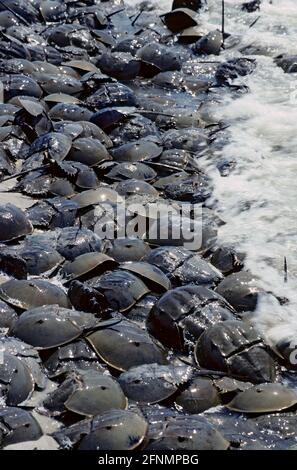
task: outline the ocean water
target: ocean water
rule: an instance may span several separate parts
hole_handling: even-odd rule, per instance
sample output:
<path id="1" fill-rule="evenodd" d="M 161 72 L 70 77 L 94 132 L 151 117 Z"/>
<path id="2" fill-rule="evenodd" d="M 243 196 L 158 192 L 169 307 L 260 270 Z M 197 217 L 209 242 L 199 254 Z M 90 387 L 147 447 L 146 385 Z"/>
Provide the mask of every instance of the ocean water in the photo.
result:
<path id="1" fill-rule="evenodd" d="M 256 71 L 251 75 L 239 80 L 250 88 L 250 92 L 242 95 L 236 99 L 228 94 L 213 107 L 214 118 L 226 121 L 230 125 L 228 142 L 218 154 L 236 162 L 235 168 L 228 177 L 222 177 L 210 160 L 206 162 L 214 181 L 214 197 L 218 199 L 220 215 L 227 222 L 220 230 L 219 236 L 222 243 L 230 244 L 247 254 L 246 265 L 254 274 L 259 276 L 264 287 L 273 292 L 289 299 L 288 305 L 280 307 L 272 296 L 261 302 L 252 320 L 272 344 L 285 337 L 297 338 L 297 123 L 297 74 L 286 74 L 274 64 L 273 57 L 281 53 L 296 53 L 297 33 L 297 4 L 295 0 L 263 0 L 261 11 L 249 14 L 241 11 L 240 6 L 243 0 L 225 0 L 225 30 L 238 38 L 240 48 L 250 46 L 265 49 L 265 55 L 253 55 L 257 62 Z M 208 0 L 208 8 L 201 14 L 201 20 L 215 27 L 221 27 L 221 0 Z M 170 10 L 171 0 L 153 0 L 159 13 Z M 225 52 L 224 58 L 240 55 L 236 47 Z M 288 282 L 284 283 L 284 257 L 288 266 Z M 137 0 L 126 0 L 132 6 L 136 6 Z M 220 55 L 209 60 L 224 60 Z"/>

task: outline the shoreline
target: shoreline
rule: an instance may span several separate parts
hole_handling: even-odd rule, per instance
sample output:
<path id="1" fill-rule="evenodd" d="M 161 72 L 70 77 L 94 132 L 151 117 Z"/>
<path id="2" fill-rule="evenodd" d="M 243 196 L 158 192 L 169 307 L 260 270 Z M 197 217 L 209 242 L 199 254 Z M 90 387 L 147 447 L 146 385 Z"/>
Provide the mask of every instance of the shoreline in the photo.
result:
<path id="1" fill-rule="evenodd" d="M 275 82 L 282 76 L 280 66 L 262 58 L 258 50 L 240 53 L 241 34 L 254 26 L 254 16 L 248 13 L 234 33 L 230 28 L 243 14 L 237 1 L 234 19 L 226 11 L 225 36 L 215 24 L 221 12 L 211 4 L 210 16 L 193 1 L 198 11 L 173 9 L 160 18 L 146 1 L 142 13 L 117 1 L 98 3 L 92 0 L 54 4 L 15 0 L 15 15 L 0 8 L 0 27 L 5 31 L 0 47 L 0 69 L 5 101 L 0 106 L 1 129 L 0 232 L 0 343 L 3 360 L 0 366 L 0 383 L 3 402 L 0 408 L 0 423 L 6 426 L 0 443 L 3 448 L 20 449 L 22 442 L 26 448 L 92 450 L 165 450 L 288 449 L 295 444 L 296 366 L 295 322 L 290 258 L 287 284 L 273 269 L 262 246 L 269 240 L 267 233 L 272 199 L 261 200 L 261 178 L 255 179 L 262 150 L 267 158 L 272 150 L 278 155 L 276 127 L 266 126 L 265 107 L 276 113 L 271 96 L 277 88 L 274 82 L 266 88 L 261 109 L 255 107 L 268 72 L 275 67 Z M 244 243 L 250 232 L 245 228 L 250 222 L 252 233 L 245 253 Z M 286 442 L 280 429 L 290 429 L 290 437 Z M 285 103 L 282 108 L 285 129 L 288 121 Z M 266 283 L 256 277 L 263 272 L 270 278 Z M 280 177 L 283 182 L 288 174 L 280 167 Z M 256 233 L 261 220 L 259 243 Z M 254 172 L 249 169 L 254 160 L 256 167 Z M 16 370 L 20 381 L 12 380 Z M 125 237 L 115 237 L 124 230 Z"/>

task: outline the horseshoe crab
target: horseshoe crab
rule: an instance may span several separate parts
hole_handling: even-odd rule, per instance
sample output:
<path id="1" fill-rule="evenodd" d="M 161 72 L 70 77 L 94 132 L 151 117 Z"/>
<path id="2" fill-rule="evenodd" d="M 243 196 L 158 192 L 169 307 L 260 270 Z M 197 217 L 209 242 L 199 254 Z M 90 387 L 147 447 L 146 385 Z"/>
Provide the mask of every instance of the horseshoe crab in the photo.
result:
<path id="1" fill-rule="evenodd" d="M 178 9 L 181 8 L 186 8 L 194 10 L 192 11 L 197 11 L 203 6 L 204 2 L 203 0 L 173 0 L 172 6 L 172 10 Z"/>
<path id="2" fill-rule="evenodd" d="M 131 80 L 137 77 L 140 73 L 141 66 L 141 62 L 133 57 L 130 53 L 124 52 L 115 52 L 109 53 L 105 53 L 99 58 L 98 65 L 103 73 L 107 74 L 110 76 L 119 80 Z"/>
<path id="3" fill-rule="evenodd" d="M 191 152 L 198 153 L 202 153 L 206 149 L 207 145 L 207 138 L 204 131 L 195 129 L 180 129 L 176 130 L 170 130 L 164 133 L 162 137 L 162 142 L 165 149 L 178 149 L 185 150 Z"/>
<path id="4" fill-rule="evenodd" d="M 29 274 L 35 276 L 43 275 L 44 276 L 52 274 L 56 269 L 60 266 L 64 259 L 57 251 L 49 246 L 36 244 L 25 243 L 18 251 L 18 255 L 23 259 L 26 264 L 26 268 Z"/>
<path id="5" fill-rule="evenodd" d="M 4 351 L 3 356 L 3 361 L 0 365 L 0 394 L 4 399 L 6 404 L 10 406 L 15 406 L 19 405 L 27 399 L 28 399 L 33 392 L 35 384 L 30 370 L 22 360 Z"/>
<path id="6" fill-rule="evenodd" d="M 0 205 L 0 242 L 6 242 L 20 238 L 29 234 L 33 232 L 33 227 L 31 223 L 26 216 L 23 211 L 12 204 Z"/>
<path id="7" fill-rule="evenodd" d="M 103 361 L 115 369 L 122 371 L 126 371 L 132 367 L 150 363 L 167 364 L 166 351 L 159 345 L 143 330 L 135 324 L 126 320 L 124 320 L 119 323 L 103 330 L 96 331 L 87 336 L 86 338 Z"/>
<path id="8" fill-rule="evenodd" d="M 186 413 L 193 414 L 197 414 L 202 412 L 210 408 L 217 406 L 220 402 L 218 391 L 215 385 L 212 380 L 206 377 L 199 377 L 197 378 L 193 378 L 185 389 L 179 393 L 175 400 L 175 403 L 179 410 L 181 410 Z"/>
<path id="9" fill-rule="evenodd" d="M 34 97 L 40 99 L 42 96 L 42 90 L 38 83 L 32 78 L 28 76 L 21 74 L 16 74 L 11 76 L 7 75 L 2 77 L 1 81 L 4 87 L 4 96 L 5 102 L 9 101 L 12 98 L 18 96 L 27 96 Z"/>
<path id="10" fill-rule="evenodd" d="M 169 291 L 162 296 L 153 308 L 148 317 L 147 322 L 147 327 L 149 332 L 166 346 L 178 350 L 184 350 L 186 346 L 187 341 L 195 341 L 209 325 L 235 318 L 230 305 L 223 300 L 225 299 L 204 287 L 190 285 L 186 285 Z"/>
<path id="11" fill-rule="evenodd" d="M 125 85 L 118 83 L 108 83 L 103 85 L 92 95 L 88 97 L 86 101 L 86 105 L 97 109 L 97 110 L 105 108 L 116 107 L 133 107 L 137 105 L 137 101 L 135 95 L 131 89 Z"/>
<path id="12" fill-rule="evenodd" d="M 135 179 L 131 179 L 128 181 L 124 181 L 117 184 L 116 185 L 116 189 L 119 194 L 123 196 L 128 196 L 136 194 L 158 196 L 158 192 L 153 186 L 148 183 L 144 181 L 140 181 Z"/>
<path id="13" fill-rule="evenodd" d="M 136 302 L 133 307 L 129 310 L 128 314 L 126 315 L 128 319 L 137 323 L 143 326 L 148 316 L 148 315 L 152 308 L 156 303 L 158 299 L 158 296 L 150 294 L 146 294 L 146 295 Z"/>
<path id="14" fill-rule="evenodd" d="M 67 120 L 75 122 L 78 122 L 83 120 L 86 121 L 90 120 L 93 114 L 92 112 L 76 103 L 72 103 L 73 100 L 68 99 L 64 98 L 62 103 L 58 103 L 52 107 L 49 113 L 49 117 L 53 120 L 61 120 L 59 121 Z M 50 95 L 52 101 L 58 94 L 61 101 L 61 93 L 57 93 Z M 47 102 L 49 99 L 47 96 Z M 66 94 L 62 96 L 67 96 Z"/>
<path id="15" fill-rule="evenodd" d="M 98 371 L 103 373 L 106 369 L 99 362 L 96 354 L 87 344 L 84 340 L 80 339 L 72 343 L 61 346 L 45 361 L 44 365 L 50 378 L 54 378 L 64 374 L 67 372 L 71 372 L 81 370 L 87 370 L 89 369 Z"/>
<path id="16" fill-rule="evenodd" d="M 64 265 L 62 269 L 62 273 L 68 283 L 75 279 L 79 279 L 81 280 L 91 278 L 103 272 L 101 271 L 106 271 L 113 267 L 118 266 L 118 263 L 112 258 L 102 253 L 96 253 L 86 253 L 79 256 L 72 262 L 68 262 Z"/>
<path id="17" fill-rule="evenodd" d="M 56 132 L 50 132 L 39 137 L 32 143 L 29 149 L 27 156 L 28 157 L 37 153 L 46 152 L 53 161 L 59 162 L 65 159 L 70 150 L 72 145 L 72 141 L 69 136 Z"/>
<path id="18" fill-rule="evenodd" d="M 244 266 L 244 261 L 245 255 L 241 253 L 237 253 L 236 251 L 231 248 L 225 247 L 218 247 L 211 256 L 210 260 L 211 264 L 221 271 L 224 275 L 228 275 L 241 270 Z"/>
<path id="19" fill-rule="evenodd" d="M 256 69 L 256 64 L 255 60 L 251 59 L 243 58 L 237 58 L 228 61 L 219 65 L 216 71 L 215 77 L 219 84 L 220 85 L 229 84 L 235 79 L 242 76 L 245 76 L 252 73 Z"/>
<path id="20" fill-rule="evenodd" d="M 13 277 L 17 279 L 27 279 L 27 269 L 25 261 L 20 257 L 19 257 L 15 251 L 11 250 L 5 250 L 5 246 L 1 247 L 2 254 L 0 251 L 0 272 Z"/>
<path id="21" fill-rule="evenodd" d="M 155 179 L 157 175 L 155 171 L 147 165 L 139 162 L 134 163 L 126 162 L 116 163 L 106 175 L 107 178 L 113 180 L 118 181 L 127 180 L 131 178 L 135 179 L 139 181 L 151 181 Z"/>
<path id="22" fill-rule="evenodd" d="M 17 337 L 38 349 L 50 349 L 70 342 L 77 338 L 86 330 L 99 326 L 99 321 L 91 314 L 63 308 L 58 305 L 45 305 L 25 312 L 21 314 L 13 329 L 13 334 Z"/>
<path id="23" fill-rule="evenodd" d="M 281 54 L 275 58 L 275 63 L 284 70 L 285 73 L 296 73 L 297 69 L 297 64 L 296 66 L 297 60 L 297 56 L 295 55 L 291 55 Z"/>
<path id="24" fill-rule="evenodd" d="M 215 245 L 217 234 L 217 226 L 213 223 L 204 219 L 203 221 L 191 218 L 190 214 L 184 214 L 178 215 L 178 203 L 176 206 L 170 201 L 165 204 L 166 199 L 161 199 L 159 204 L 156 202 L 149 204 L 145 207 L 145 217 L 149 213 L 149 217 L 153 218 L 153 214 L 156 214 L 156 219 L 152 220 L 147 234 L 145 232 L 142 238 L 147 242 L 156 246 L 183 246 L 192 251 L 197 251 L 200 253 L 208 252 Z"/>
<path id="25" fill-rule="evenodd" d="M 142 261 L 136 262 L 128 261 L 120 265 L 120 269 L 123 269 L 131 272 L 137 275 L 149 286 L 151 285 L 154 290 L 158 291 L 160 290 L 165 291 L 170 289 L 171 285 L 170 281 L 159 268 L 148 263 Z"/>
<path id="26" fill-rule="evenodd" d="M 166 13 L 164 16 L 164 22 L 170 31 L 177 33 L 186 29 L 190 27 L 197 26 L 197 22 L 195 18 L 195 14 L 194 14 L 192 9 L 186 8 L 175 8 L 170 12 Z"/>
<path id="27" fill-rule="evenodd" d="M 218 282 L 222 277 L 221 273 L 217 270 L 212 268 L 211 265 L 198 255 L 193 254 L 191 251 L 181 247 L 160 247 L 151 251 L 146 258 L 146 261 L 160 268 L 169 278 L 176 285 L 194 284 L 199 285 L 205 285 L 206 287 L 210 287 Z"/>
<path id="28" fill-rule="evenodd" d="M 122 197 L 114 190 L 106 186 L 102 186 L 101 188 L 93 189 L 85 191 L 75 196 L 73 200 L 78 206 L 81 209 L 85 208 L 89 206 L 107 202 L 117 203 L 122 202 Z"/>
<path id="29" fill-rule="evenodd" d="M 232 274 L 226 277 L 218 286 L 216 290 L 222 296 L 234 307 L 236 311 L 241 312 L 250 311 L 255 310 L 258 300 L 258 296 L 265 291 L 257 286 L 257 278 L 250 273 L 245 271 Z"/>
<path id="30" fill-rule="evenodd" d="M 146 421 L 142 417 L 135 413 L 130 411 L 117 411 L 119 410 L 105 413 L 101 416 L 94 419 L 91 424 L 90 433 L 83 437 L 78 448 L 80 450 L 131 450 L 138 448 L 145 438 L 148 426 Z"/>
<path id="31" fill-rule="evenodd" d="M 71 227 L 64 228 L 40 234 L 32 235 L 26 240 L 26 244 L 49 244 L 53 247 L 66 259 L 72 261 L 81 254 L 92 252 L 100 252 L 102 248 L 102 241 L 95 233 L 85 228 Z"/>
<path id="32" fill-rule="evenodd" d="M 61 228 L 74 225 L 78 206 L 73 200 L 69 201 L 68 199 L 59 197 L 55 197 L 55 198 L 44 200 L 35 204 L 28 209 L 27 209 L 26 213 L 30 221 L 34 227 L 50 228 L 52 229 L 56 228 L 61 227 Z"/>
<path id="33" fill-rule="evenodd" d="M 261 2 L 261 0 L 250 0 L 252 1 L 244 2 L 241 7 L 242 10 L 250 13 L 254 12 L 258 10 L 260 10 Z"/>
<path id="34" fill-rule="evenodd" d="M 90 138 L 79 138 L 74 141 L 71 149 L 67 157 L 70 160 L 84 164 L 91 167 L 97 165 L 103 161 L 112 159 L 111 157 L 103 144 L 99 140 Z"/>
<path id="35" fill-rule="evenodd" d="M 43 280 L 16 280 L 12 279 L 0 285 L 0 298 L 9 304 L 23 310 L 26 310 L 30 308 L 38 307 L 43 305 L 58 304 L 62 307 L 69 307 L 69 302 L 67 296 L 62 289 L 47 281 Z"/>
<path id="36" fill-rule="evenodd" d="M 111 308 L 120 312 L 126 312 L 141 298 L 146 294 L 149 293 L 149 289 L 143 281 L 135 275 L 128 271 L 120 270 L 116 270 L 112 272 L 103 274 L 98 280 L 90 281 L 88 287 L 90 287 L 99 294 L 105 298 L 107 303 Z"/>
<path id="37" fill-rule="evenodd" d="M 146 45 L 137 51 L 136 56 L 146 62 L 154 65 L 162 71 L 181 70 L 181 63 L 177 55 L 168 48 L 156 42 L 153 42 Z M 167 15 L 172 15 L 171 13 Z"/>
<path id="38" fill-rule="evenodd" d="M 51 411 L 56 412 L 68 410 L 74 413 L 88 417 L 99 415 L 114 409 L 125 409 L 128 402 L 120 386 L 112 377 L 103 374 L 94 370 L 71 372 L 63 383 L 45 399 L 44 406 Z"/>
<path id="39" fill-rule="evenodd" d="M 18 316 L 14 309 L 4 302 L 0 300 L 0 329 L 11 329 L 18 318 Z"/>
<path id="40" fill-rule="evenodd" d="M 197 41 L 192 47 L 193 52 L 198 55 L 211 55 L 209 54 L 219 55 L 220 53 L 223 42 L 223 38 L 222 34 L 219 30 L 215 30 L 210 32 Z"/>
<path id="41" fill-rule="evenodd" d="M 120 238 L 113 240 L 112 245 L 106 247 L 106 253 L 120 263 L 131 261 L 140 261 L 148 255 L 151 251 L 149 245 L 143 241 L 137 238 Z"/>
<path id="42" fill-rule="evenodd" d="M 295 390 L 287 388 L 283 385 L 276 383 L 275 384 L 269 383 L 258 385 L 256 385 L 244 391 L 237 394 L 230 403 L 227 404 L 227 408 L 231 410 L 246 413 L 254 413 L 256 414 L 273 412 L 285 410 L 294 406 L 297 404 L 297 395 Z"/>
<path id="43" fill-rule="evenodd" d="M 131 368 L 128 371 L 121 374 L 118 380 L 124 392 L 129 399 L 142 403 L 157 403 L 166 399 L 173 395 L 177 391 L 178 386 L 188 381 L 192 374 L 192 368 L 188 366 L 182 366 L 176 367 L 171 365 L 145 364 L 140 366 Z"/>
<path id="44" fill-rule="evenodd" d="M 162 152 L 162 148 L 155 143 L 147 139 L 141 139 L 136 142 L 133 142 L 125 144 L 112 150 L 112 155 L 114 160 L 118 162 L 129 162 L 133 163 L 141 161 L 150 160 L 158 157 Z"/>
<path id="45" fill-rule="evenodd" d="M 197 342 L 195 348 L 195 357 L 197 362 L 200 366 L 214 370 L 226 372 L 230 376 L 254 383 L 271 382 L 275 380 L 275 363 L 270 353 L 264 345 L 259 335 L 252 326 L 240 321 L 234 320 L 226 320 L 228 321 L 218 323 L 210 327 L 202 333 Z"/>
<path id="46" fill-rule="evenodd" d="M 159 132 L 155 124 L 149 119 L 143 116 L 134 113 L 136 109 L 130 108 L 124 112 L 124 108 L 118 108 L 117 113 L 121 110 L 121 115 L 115 122 L 116 126 L 112 125 L 110 128 L 110 134 L 109 134 L 113 141 L 115 146 L 119 146 L 142 139 L 151 135 L 155 136 L 159 136 Z M 99 123 L 97 124 L 102 127 Z M 127 111 L 130 109 L 130 112 Z"/>
<path id="47" fill-rule="evenodd" d="M 154 450 L 175 450 L 227 450 L 230 444 L 217 429 L 210 424 L 206 419 L 198 415 L 194 415 L 190 416 L 178 417 L 168 420 L 160 434 L 146 449 L 151 451 Z"/>
<path id="48" fill-rule="evenodd" d="M 31 441 L 39 439 L 43 434 L 40 426 L 37 421 L 30 412 L 27 411 L 20 408 L 12 407 L 5 407 L 0 410 L 0 421 L 1 425 L 0 438 L 0 445 L 3 447 L 20 442 Z"/>

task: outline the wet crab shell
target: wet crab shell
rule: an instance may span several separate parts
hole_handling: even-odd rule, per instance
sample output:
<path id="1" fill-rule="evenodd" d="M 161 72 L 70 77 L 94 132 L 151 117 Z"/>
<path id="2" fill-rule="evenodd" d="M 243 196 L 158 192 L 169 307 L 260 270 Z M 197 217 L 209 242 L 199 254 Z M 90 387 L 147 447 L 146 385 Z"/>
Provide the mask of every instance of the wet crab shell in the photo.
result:
<path id="1" fill-rule="evenodd" d="M 168 291 L 171 287 L 171 282 L 167 277 L 160 269 L 155 266 L 148 263 L 142 261 L 136 262 L 128 261 L 120 265 L 120 269 L 130 271 L 135 274 L 141 277 L 148 286 L 152 286 L 152 289 L 158 291 Z"/>
<path id="2" fill-rule="evenodd" d="M 10 280 L 0 285 L 0 298 L 9 304 L 23 310 L 26 310 L 30 308 L 38 307 L 44 305 L 58 304 L 62 307 L 68 308 L 69 304 L 69 301 L 64 291 L 55 285 L 45 280 Z"/>
<path id="3" fill-rule="evenodd" d="M 126 409 L 128 402 L 119 384 L 112 378 L 94 371 L 86 371 L 85 373 L 81 373 L 83 380 L 83 386 L 82 390 L 78 389 L 69 397 L 65 403 L 67 409 L 81 415 L 90 416 L 98 415 L 113 409 Z"/>
<path id="4" fill-rule="evenodd" d="M 164 15 L 163 20 L 166 25 L 173 33 L 177 33 L 186 29 L 197 25 L 196 16 L 192 9 L 186 8 L 176 8 L 169 12 Z"/>
<path id="5" fill-rule="evenodd" d="M 221 271 L 223 274 L 227 275 L 237 271 L 239 271 L 243 268 L 245 255 L 242 253 L 238 253 L 231 248 L 225 247 L 218 247 L 212 255 L 210 259 L 211 264 Z"/>
<path id="6" fill-rule="evenodd" d="M 192 44 L 196 43 L 196 42 L 207 34 L 207 31 L 205 26 L 197 25 L 199 26 L 195 26 L 187 28 L 180 33 L 178 39 L 180 43 L 185 44 Z"/>
<path id="7" fill-rule="evenodd" d="M 147 333 L 134 323 L 126 320 L 103 330 L 99 330 L 91 334 L 86 338 L 100 357 L 109 365 L 118 370 L 125 371 L 133 367 L 150 363 L 167 364 L 166 351 L 151 338 Z"/>
<path id="8" fill-rule="evenodd" d="M 181 409 L 184 413 L 195 414 L 201 413 L 206 410 L 210 408 L 215 407 L 220 404 L 220 401 L 218 391 L 212 380 L 206 377 L 198 377 L 191 380 L 188 386 L 178 394 L 175 400 L 175 404 L 177 405 L 178 409 Z"/>
<path id="9" fill-rule="evenodd" d="M 119 194 L 123 196 L 128 196 L 132 194 L 138 194 L 147 195 L 158 196 L 158 192 L 153 186 L 148 183 L 144 181 L 140 181 L 136 179 L 129 179 L 129 181 L 124 181 L 117 184 L 116 185 L 116 189 Z"/>
<path id="10" fill-rule="evenodd" d="M 79 281 L 75 280 L 70 283 L 68 294 L 71 303 L 75 309 L 87 312 L 97 313 L 104 314 L 109 308 L 108 303 L 103 293 L 102 293 L 90 286 L 88 281 L 83 283 Z"/>
<path id="11" fill-rule="evenodd" d="M 0 300 L 0 329 L 6 329 L 6 327 L 9 331 L 13 326 L 18 318 L 18 316 L 14 309 L 4 302 Z"/>
<path id="12" fill-rule="evenodd" d="M 181 70 L 181 63 L 177 55 L 172 52 L 169 48 L 158 43 L 151 43 L 146 45 L 137 51 L 137 57 L 150 64 L 152 64 L 159 68 L 162 71 Z"/>
<path id="13" fill-rule="evenodd" d="M 245 271 L 232 274 L 226 277 L 218 286 L 216 290 L 222 296 L 239 312 L 252 311 L 256 308 L 258 301 L 259 294 L 264 293 L 264 290 L 259 287 L 257 278 L 250 273 Z"/>
<path id="14" fill-rule="evenodd" d="M 193 415 L 191 416 L 183 416 L 169 419 L 159 436 L 147 447 L 147 450 L 175 450 L 227 450 L 230 444 L 217 429 L 210 424 L 206 419 L 198 415 Z"/>
<path id="15" fill-rule="evenodd" d="M 62 382 L 60 386 L 49 395 L 48 395 L 43 403 L 45 407 L 55 414 L 67 411 L 83 416 L 90 417 L 100 415 L 113 409 L 126 409 L 128 402 L 120 386 L 111 376 L 105 375 L 95 370 L 88 370 L 82 371 L 80 370 L 75 372 L 68 374 L 66 379 Z"/>
<path id="16" fill-rule="evenodd" d="M 20 238 L 33 232 L 33 227 L 31 223 L 26 216 L 22 210 L 11 204 L 5 205 L 0 205 L 0 241 L 5 242 Z"/>
<path id="17" fill-rule="evenodd" d="M 79 99 L 73 96 L 67 94 L 59 93 L 54 93 L 44 97 L 44 101 L 47 102 L 51 103 L 70 104 L 80 104 L 81 102 Z M 55 106 L 54 104 L 53 107 Z"/>
<path id="18" fill-rule="evenodd" d="M 223 320 L 229 320 L 234 318 L 232 310 L 222 297 L 218 296 L 212 291 L 204 287 L 192 285 L 187 285 L 169 291 L 162 296 L 151 311 L 147 320 L 147 327 L 149 332 L 166 346 L 179 350 L 183 350 L 186 345 L 186 339 L 190 339 L 198 338 L 208 326 Z"/>
<path id="19" fill-rule="evenodd" d="M 43 244 L 52 246 L 54 248 L 66 259 L 71 261 L 80 255 L 85 253 L 102 251 L 102 240 L 92 231 L 84 228 L 72 227 L 68 227 L 61 229 L 57 229 L 42 233 L 32 235 L 26 239 L 26 244 Z"/>
<path id="20" fill-rule="evenodd" d="M 193 52 L 198 55 L 208 55 L 210 54 L 219 55 L 223 42 L 223 36 L 221 32 L 217 30 L 215 30 L 208 33 L 208 34 L 204 36 L 195 43 L 192 48 Z"/>
<path id="21" fill-rule="evenodd" d="M 159 132 L 155 124 L 149 119 L 143 116 L 139 115 L 135 113 L 135 108 L 126 108 L 127 110 L 121 119 L 117 119 L 117 125 L 110 129 L 110 136 L 113 140 L 115 145 L 123 145 L 153 135 L 159 137 Z M 118 108 L 118 112 L 120 109 L 124 112 L 124 108 Z"/>
<path id="22" fill-rule="evenodd" d="M 222 277 L 221 273 L 217 270 L 212 268 L 210 264 L 198 255 L 193 254 L 192 252 L 182 247 L 161 247 L 152 250 L 145 260 L 152 264 L 153 264 L 160 268 L 169 278 L 173 283 L 178 285 L 191 284 L 203 285 L 209 287 L 217 283 Z"/>
<path id="23" fill-rule="evenodd" d="M 131 80 L 137 77 L 140 73 L 141 65 L 141 61 L 134 58 L 131 54 L 127 53 L 120 52 L 104 53 L 99 59 L 98 64 L 102 72 L 110 76 L 119 80 Z"/>
<path id="24" fill-rule="evenodd" d="M 30 96 L 38 98 L 42 98 L 42 89 L 34 79 L 25 75 L 14 75 L 10 77 L 9 76 L 5 76 L 1 78 L 4 88 L 4 97 L 5 101 L 9 101 L 12 98 L 18 96 Z"/>
<path id="25" fill-rule="evenodd" d="M 10 406 L 18 406 L 32 395 L 35 385 L 33 377 L 25 362 L 11 354 L 4 352 L 3 355 L 3 361 L 0 365 L 0 387 L 1 395 L 5 397 L 6 404 Z"/>
<path id="26" fill-rule="evenodd" d="M 69 201 L 67 198 L 56 197 L 51 199 L 38 202 L 25 211 L 29 219 L 34 227 L 50 228 L 52 229 L 56 228 L 61 227 L 61 228 L 74 225 L 78 208 L 78 206 L 73 200 Z"/>
<path id="27" fill-rule="evenodd" d="M 142 403 L 157 403 L 166 399 L 173 395 L 177 390 L 179 385 L 187 381 L 192 373 L 192 368 L 188 366 L 181 366 L 177 367 L 170 365 L 146 364 L 136 367 L 134 367 L 121 374 L 118 380 L 124 392 L 129 399 Z"/>
<path id="28" fill-rule="evenodd" d="M 142 139 L 135 142 L 125 144 L 112 150 L 112 155 L 114 160 L 118 162 L 130 162 L 132 163 L 141 161 L 150 160 L 158 157 L 162 152 L 162 148 L 155 143 L 147 139 Z"/>
<path id="29" fill-rule="evenodd" d="M 141 240 L 137 238 L 118 238 L 113 241 L 111 246 L 106 247 L 106 253 L 110 256 L 114 258 L 117 262 L 140 261 L 150 253 L 150 248 L 148 244 Z"/>
<path id="30" fill-rule="evenodd" d="M 53 106 L 48 114 L 51 119 L 55 121 L 60 120 L 60 121 L 67 120 L 75 122 L 78 121 L 78 122 L 83 120 L 86 121 L 90 120 L 93 114 L 93 113 L 86 108 L 83 107 L 78 104 L 70 102 L 66 102 L 66 100 L 64 97 L 63 103 L 60 102 Z M 58 94 L 51 94 L 52 97 Z M 52 100 L 55 98 L 51 98 Z"/>
<path id="31" fill-rule="evenodd" d="M 79 162 L 91 167 L 99 164 L 103 161 L 112 159 L 107 150 L 103 144 L 99 140 L 90 138 L 80 138 L 75 140 L 70 151 L 68 155 L 68 159 L 74 161 Z"/>
<path id="32" fill-rule="evenodd" d="M 118 83 L 112 83 L 103 85 L 92 95 L 87 98 L 86 104 L 99 110 L 100 109 L 112 107 L 119 107 L 136 106 L 137 102 L 135 95 L 131 89 L 125 85 Z"/>
<path id="33" fill-rule="evenodd" d="M 86 370 L 90 369 L 98 371 L 102 373 L 106 371 L 105 367 L 100 363 L 96 354 L 87 343 L 82 339 L 80 339 L 60 347 L 45 361 L 44 365 L 48 375 L 51 378 L 57 377 L 66 373 L 67 372 L 71 372 L 79 370 Z"/>
<path id="34" fill-rule="evenodd" d="M 72 200 L 77 204 L 80 209 L 86 208 L 86 207 L 102 203 L 119 203 L 123 201 L 123 199 L 116 191 L 112 189 L 107 186 L 102 186 L 102 187 L 95 189 L 88 190 L 74 196 Z"/>
<path id="35" fill-rule="evenodd" d="M 114 165 L 111 169 L 105 176 L 110 179 L 117 181 L 126 180 L 132 178 L 136 179 L 140 181 L 151 181 L 155 179 L 157 175 L 154 169 L 151 168 L 147 165 L 143 163 L 138 162 L 134 163 L 126 162 L 121 162 L 123 163 L 118 163 Z"/>
<path id="36" fill-rule="evenodd" d="M 94 277 L 99 274 L 110 269 L 110 268 L 118 266 L 118 263 L 112 258 L 102 253 L 86 253 L 81 255 L 71 262 L 67 262 L 63 267 L 61 271 L 67 282 L 69 282 L 75 279 L 80 279 Z"/>
<path id="37" fill-rule="evenodd" d="M 149 289 L 145 283 L 138 277 L 132 273 L 126 270 L 116 270 L 109 273 L 106 273 L 98 279 L 90 282 L 90 286 L 96 291 L 104 297 L 111 308 L 120 312 L 126 312 L 140 299 L 146 294 L 149 293 Z"/>
<path id="38" fill-rule="evenodd" d="M 194 353 L 197 363 L 202 367 L 225 372 L 229 375 L 238 379 L 255 383 L 269 382 L 275 380 L 276 371 L 274 359 L 268 349 L 264 347 L 262 340 L 258 334 L 252 326 L 241 321 L 233 320 L 228 320 L 209 327 L 199 338 L 196 344 Z"/>
<path id="39" fill-rule="evenodd" d="M 30 412 L 27 411 L 20 408 L 10 407 L 5 407 L 0 410 L 0 418 L 1 428 L 4 430 L 1 434 L 0 443 L 1 447 L 6 447 L 6 446 L 20 442 L 30 441 L 34 441 L 40 438 L 43 433 L 40 426 L 37 421 Z"/>
<path id="40" fill-rule="evenodd" d="M 226 407 L 231 410 L 246 413 L 253 413 L 257 414 L 262 413 L 266 413 L 280 411 L 293 407 L 297 404 L 297 395 L 295 390 L 287 388 L 283 385 L 277 383 L 273 384 L 269 383 L 264 383 L 266 384 L 257 385 L 237 394 L 233 400 Z"/>
<path id="41" fill-rule="evenodd" d="M 41 275 L 47 275 L 51 274 L 54 270 L 60 266 L 64 259 L 55 249 L 49 246 L 34 244 L 27 243 L 22 246 L 19 251 L 19 254 L 26 264 L 27 269 L 29 274 L 37 276 Z"/>
<path id="42" fill-rule="evenodd" d="M 40 5 L 39 10 L 45 22 L 54 22 L 63 20 L 66 16 L 66 12 L 67 6 L 62 3 L 58 1 L 51 1 L 45 0 L 47 1 L 43 1 Z"/>
<path id="43" fill-rule="evenodd" d="M 82 450 L 132 450 L 140 446 L 140 445 L 144 440 L 148 429 L 148 425 L 144 418 L 134 412 L 128 411 L 111 411 L 93 420 L 90 433 L 81 439 L 78 449 Z"/>
<path id="44" fill-rule="evenodd" d="M 28 275 L 27 267 L 25 262 L 15 251 L 11 250 L 5 250 L 5 246 L 2 248 L 0 245 L 0 272 L 4 273 L 17 279 L 27 279 L 27 273 Z"/>
<path id="45" fill-rule="evenodd" d="M 70 137 L 61 133 L 56 132 L 52 132 L 43 135 L 37 138 L 32 144 L 29 149 L 28 156 L 41 152 L 47 152 L 51 159 L 58 162 L 64 160 L 68 154 L 70 150 L 72 145 L 72 141 Z"/>
<path id="46" fill-rule="evenodd" d="M 21 314 L 13 329 L 13 334 L 17 337 L 38 349 L 50 349 L 70 342 L 77 338 L 86 330 L 99 325 L 99 321 L 91 314 L 63 308 L 57 305 L 45 306 L 32 309 Z"/>

